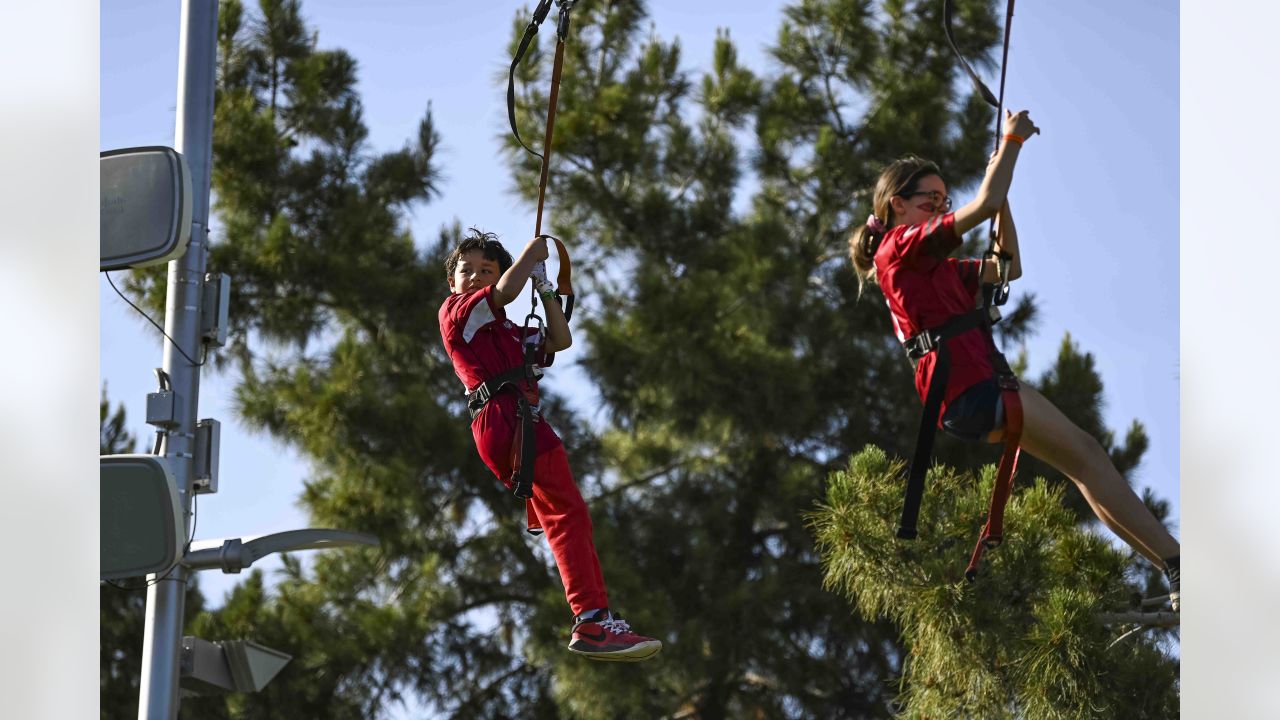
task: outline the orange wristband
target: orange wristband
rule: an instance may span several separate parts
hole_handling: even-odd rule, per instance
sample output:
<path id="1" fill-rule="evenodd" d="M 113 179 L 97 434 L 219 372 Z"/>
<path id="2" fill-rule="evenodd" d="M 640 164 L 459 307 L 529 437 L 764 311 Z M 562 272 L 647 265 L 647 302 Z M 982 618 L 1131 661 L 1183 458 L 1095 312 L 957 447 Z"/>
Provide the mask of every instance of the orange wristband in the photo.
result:
<path id="1" fill-rule="evenodd" d="M 1004 140 L 1008 141 L 1011 140 L 1016 142 L 1020 147 L 1026 139 L 1018 135 L 1012 133 L 1008 133 L 1003 136 Z"/>

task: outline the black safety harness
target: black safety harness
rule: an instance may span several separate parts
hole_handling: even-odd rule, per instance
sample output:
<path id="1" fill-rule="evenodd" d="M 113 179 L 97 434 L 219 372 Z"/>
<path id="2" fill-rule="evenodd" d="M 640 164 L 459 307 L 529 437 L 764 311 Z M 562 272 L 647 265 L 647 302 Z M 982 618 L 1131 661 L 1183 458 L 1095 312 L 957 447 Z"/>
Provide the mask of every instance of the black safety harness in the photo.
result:
<path id="1" fill-rule="evenodd" d="M 904 348 L 914 364 L 930 353 L 937 353 L 929 383 L 905 490 L 903 508 L 897 536 L 903 539 L 915 539 L 918 534 L 917 523 L 924 487 L 925 474 L 932 458 L 932 451 L 951 368 L 949 340 L 977 328 L 992 338 L 992 328 L 1001 318 L 999 307 L 1007 301 L 1009 294 L 1008 274 L 1012 256 L 996 250 L 996 225 L 993 217 L 990 229 L 991 240 L 979 271 L 986 267 L 986 260 L 993 258 L 998 262 L 999 278 L 996 283 L 983 283 L 983 307 L 953 317 L 941 325 L 921 332 L 905 341 Z M 975 547 L 965 574 L 971 583 L 976 577 L 978 566 L 985 550 L 997 547 L 1003 540 L 1003 516 L 1011 491 L 1019 453 L 1023 414 L 1019 391 L 1019 382 L 1003 354 L 994 348 L 989 357 L 1003 401 L 1006 419 L 1003 440 L 1004 446 L 986 522 Z M 997 108 L 996 128 L 997 148 L 1001 139 L 1003 93 L 1014 0 L 1008 0 L 999 98 L 992 94 L 973 71 L 960 53 L 951 30 L 953 0 L 944 0 L 944 26 L 947 38 L 965 70 L 984 99 Z"/>

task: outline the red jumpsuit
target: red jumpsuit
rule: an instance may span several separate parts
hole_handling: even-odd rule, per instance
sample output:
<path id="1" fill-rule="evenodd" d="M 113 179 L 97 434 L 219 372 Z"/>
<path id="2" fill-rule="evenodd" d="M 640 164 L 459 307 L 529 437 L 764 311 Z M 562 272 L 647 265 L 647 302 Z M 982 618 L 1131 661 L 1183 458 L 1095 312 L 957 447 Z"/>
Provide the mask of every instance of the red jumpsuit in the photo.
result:
<path id="1" fill-rule="evenodd" d="M 608 607 L 607 594 L 592 536 L 593 530 L 588 511 L 574 480 L 561 439 L 543 418 L 534 423 L 537 451 L 534 469 L 533 496 L 527 504 L 530 528 L 542 527 L 558 566 L 568 602 L 575 616 L 589 610 Z M 523 328 L 507 319 L 505 309 L 492 301 L 493 285 L 472 293 L 450 295 L 439 310 L 439 325 L 446 350 L 461 381 L 470 392 L 483 382 L 523 364 Z M 518 423 L 516 395 L 509 389 L 495 395 L 472 421 L 472 433 L 482 460 L 510 488 L 512 473 L 512 450 Z M 535 408 L 539 397 L 536 381 L 530 381 L 524 389 Z"/>

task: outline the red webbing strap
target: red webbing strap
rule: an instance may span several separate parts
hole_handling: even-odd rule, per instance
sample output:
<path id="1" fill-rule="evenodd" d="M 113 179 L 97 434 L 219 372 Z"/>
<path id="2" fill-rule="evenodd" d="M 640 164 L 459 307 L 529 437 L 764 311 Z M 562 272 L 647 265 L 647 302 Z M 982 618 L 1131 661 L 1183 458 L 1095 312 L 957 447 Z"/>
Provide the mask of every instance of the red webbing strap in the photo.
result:
<path id="1" fill-rule="evenodd" d="M 566 247 L 560 239 L 550 235 L 538 235 L 542 237 L 551 240 L 555 243 L 560 261 L 557 282 L 556 294 L 564 297 L 563 307 L 566 323 L 571 319 L 575 299 L 571 281 L 571 264 Z M 555 353 L 544 353 L 542 367 L 550 367 L 554 361 Z"/>
<path id="2" fill-rule="evenodd" d="M 557 247 L 560 265 L 557 281 L 557 294 L 571 298 L 574 294 L 571 282 L 571 266 L 569 256 L 566 248 L 563 242 L 557 238 L 549 236 L 552 239 Z M 566 310 L 565 314 L 567 320 L 571 310 Z"/>
<path id="3" fill-rule="evenodd" d="M 533 496 L 534 472 L 534 463 L 537 453 L 534 411 L 525 395 L 521 393 L 517 397 L 519 415 L 511 451 L 511 461 L 512 473 L 510 478 L 513 494 L 518 498 L 527 500 Z"/>
<path id="4" fill-rule="evenodd" d="M 1003 540 L 1003 523 L 1004 511 L 1010 496 L 1020 450 L 1020 441 L 1023 425 L 1023 414 L 1018 389 L 1005 389 L 1002 396 L 1006 419 L 1004 439 L 1004 449 L 1000 462 L 993 490 L 986 524 L 975 547 L 965 574 L 967 580 L 973 582 L 977 574 L 977 569 L 985 550 L 997 547 Z"/>
<path id="5" fill-rule="evenodd" d="M 526 499 L 526 513 L 527 517 L 526 532 L 535 536 L 543 534 L 544 530 L 533 508 L 532 499 Z"/>
<path id="6" fill-rule="evenodd" d="M 557 41 L 554 60 L 551 87 L 548 102 L 549 106 L 548 117 L 545 133 L 539 184 L 539 188 L 535 235 L 541 235 L 541 231 L 546 187 L 549 171 L 549 165 L 558 97 L 558 93 L 562 72 L 564 48 L 564 42 L 562 38 Z"/>

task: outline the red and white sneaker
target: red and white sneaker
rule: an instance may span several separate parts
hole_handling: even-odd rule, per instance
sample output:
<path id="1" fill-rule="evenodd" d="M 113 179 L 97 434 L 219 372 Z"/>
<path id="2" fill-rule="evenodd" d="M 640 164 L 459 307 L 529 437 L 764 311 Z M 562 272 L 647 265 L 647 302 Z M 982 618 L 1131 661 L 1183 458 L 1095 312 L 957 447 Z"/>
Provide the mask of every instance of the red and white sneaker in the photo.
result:
<path id="1" fill-rule="evenodd" d="M 620 617 L 613 615 L 605 608 L 589 616 L 580 617 L 576 619 L 568 649 L 572 652 L 583 655 L 592 660 L 624 662 L 638 662 L 656 655 L 663 647 L 661 641 L 632 632 L 628 624 Z"/>

